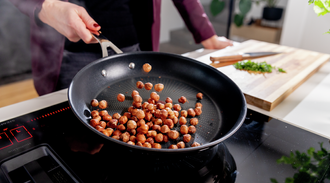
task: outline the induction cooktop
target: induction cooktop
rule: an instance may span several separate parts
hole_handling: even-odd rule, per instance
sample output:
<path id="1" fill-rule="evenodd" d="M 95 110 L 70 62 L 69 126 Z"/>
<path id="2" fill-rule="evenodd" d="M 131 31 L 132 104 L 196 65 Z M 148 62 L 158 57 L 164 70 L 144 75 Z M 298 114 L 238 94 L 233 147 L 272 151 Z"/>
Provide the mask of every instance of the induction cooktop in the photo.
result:
<path id="1" fill-rule="evenodd" d="M 134 181 L 153 182 L 233 182 L 244 183 L 269 182 L 273 183 L 288 182 L 330 182 L 329 170 L 330 162 L 329 140 L 281 121 L 274 119 L 251 110 L 248 110 L 244 123 L 238 131 L 228 139 L 211 149 L 190 155 L 157 155 L 134 151 L 106 141 L 88 130 L 75 116 L 67 101 L 59 104 L 8 120 L 0 122 L 0 182 L 6 183 L 41 182 L 45 183 L 62 182 L 130 182 Z"/>

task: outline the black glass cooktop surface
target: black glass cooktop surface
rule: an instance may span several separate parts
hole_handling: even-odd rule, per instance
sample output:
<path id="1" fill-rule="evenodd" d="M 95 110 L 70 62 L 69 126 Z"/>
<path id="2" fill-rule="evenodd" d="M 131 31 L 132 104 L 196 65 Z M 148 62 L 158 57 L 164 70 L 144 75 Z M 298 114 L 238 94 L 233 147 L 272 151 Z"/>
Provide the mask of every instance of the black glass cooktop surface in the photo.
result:
<path id="1" fill-rule="evenodd" d="M 107 143 L 97 135 L 88 131 L 73 114 L 67 102 L 53 106 L 0 123 L 0 182 L 102 182 L 130 182 L 134 181 L 153 182 L 225 182 L 250 183 L 300 182 L 330 182 L 329 170 L 330 162 L 329 140 L 291 125 L 249 110 L 245 121 L 241 128 L 228 139 L 211 149 L 194 154 L 186 155 L 159 155 L 137 152 L 120 147 L 112 143 Z"/>

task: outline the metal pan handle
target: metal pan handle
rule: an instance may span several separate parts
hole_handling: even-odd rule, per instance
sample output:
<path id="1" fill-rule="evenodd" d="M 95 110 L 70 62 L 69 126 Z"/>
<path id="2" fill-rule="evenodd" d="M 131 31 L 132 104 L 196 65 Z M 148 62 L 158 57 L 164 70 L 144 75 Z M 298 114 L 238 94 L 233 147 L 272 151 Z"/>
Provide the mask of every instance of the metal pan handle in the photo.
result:
<path id="1" fill-rule="evenodd" d="M 98 41 L 102 49 L 102 57 L 107 57 L 108 55 L 108 53 L 107 48 L 109 47 L 113 49 L 117 54 L 124 53 L 116 46 L 103 35 L 102 36 L 101 31 L 99 31 L 99 35 L 93 34 L 92 32 L 93 37 Z"/>

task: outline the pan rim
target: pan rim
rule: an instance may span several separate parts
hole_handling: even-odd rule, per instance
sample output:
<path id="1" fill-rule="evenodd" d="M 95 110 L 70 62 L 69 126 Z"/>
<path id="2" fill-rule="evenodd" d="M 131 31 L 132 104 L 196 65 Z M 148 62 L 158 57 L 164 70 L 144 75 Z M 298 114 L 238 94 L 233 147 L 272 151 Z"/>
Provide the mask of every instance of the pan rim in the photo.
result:
<path id="1" fill-rule="evenodd" d="M 203 151 L 211 148 L 220 143 L 224 141 L 238 131 L 238 130 L 242 125 L 244 121 L 247 111 L 247 106 L 245 98 L 243 93 L 237 85 L 237 84 L 233 82 L 230 78 L 217 69 L 211 66 L 191 58 L 180 55 L 168 53 L 147 51 L 140 51 L 138 52 L 134 52 L 117 54 L 95 60 L 87 65 L 78 72 L 73 79 L 68 88 L 67 94 L 70 107 L 77 118 L 88 128 L 106 140 L 109 140 L 119 145 L 124 145 L 125 147 L 132 148 L 143 151 L 162 153 L 186 153 L 196 151 Z M 119 140 L 114 139 L 106 136 L 101 133 L 81 119 L 77 113 L 71 99 L 72 99 L 72 90 L 75 79 L 82 73 L 91 66 L 107 60 L 119 57 L 124 57 L 128 55 L 147 55 L 145 54 L 156 55 L 161 55 L 173 57 L 186 60 L 194 63 L 195 64 L 200 65 L 209 69 L 214 72 L 216 72 L 231 81 L 233 85 L 235 85 L 239 91 L 240 96 L 242 101 L 242 105 L 240 113 L 237 119 L 236 123 L 225 135 L 218 139 L 196 147 L 188 147 L 181 149 L 159 149 L 142 147 L 128 144 Z"/>

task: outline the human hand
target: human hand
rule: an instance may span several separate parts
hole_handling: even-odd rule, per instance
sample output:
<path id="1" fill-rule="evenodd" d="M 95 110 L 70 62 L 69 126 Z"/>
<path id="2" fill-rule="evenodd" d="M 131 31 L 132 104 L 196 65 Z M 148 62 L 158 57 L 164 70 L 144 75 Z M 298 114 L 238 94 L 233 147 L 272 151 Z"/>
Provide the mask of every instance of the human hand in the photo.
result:
<path id="1" fill-rule="evenodd" d="M 216 35 L 215 35 L 210 38 L 203 41 L 201 43 L 205 49 L 222 49 L 228 46 L 233 46 L 233 42 L 230 40 L 224 37 L 219 37 Z"/>
<path id="2" fill-rule="evenodd" d="M 93 43 L 97 43 L 97 40 L 92 37 L 91 33 L 97 34 L 101 27 L 92 19 L 84 8 L 80 6 L 67 2 L 56 0 L 45 0 L 40 11 L 38 16 L 41 21 L 49 25 L 55 29 L 60 33 L 69 39 L 70 41 L 75 42 L 79 41 L 81 38 L 86 44 Z"/>

